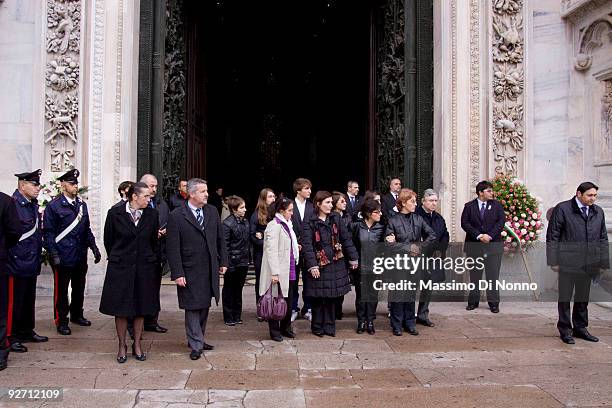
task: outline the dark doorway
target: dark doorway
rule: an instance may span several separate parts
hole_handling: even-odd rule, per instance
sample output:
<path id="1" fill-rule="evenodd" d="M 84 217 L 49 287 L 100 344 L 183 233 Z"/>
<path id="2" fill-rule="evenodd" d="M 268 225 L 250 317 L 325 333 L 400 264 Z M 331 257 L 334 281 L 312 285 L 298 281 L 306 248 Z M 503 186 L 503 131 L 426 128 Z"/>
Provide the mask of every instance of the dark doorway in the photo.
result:
<path id="1" fill-rule="evenodd" d="M 197 111 L 205 120 L 205 176 L 212 187 L 223 186 L 226 194 L 238 194 L 254 200 L 260 188 L 267 187 L 291 195 L 292 181 L 299 176 L 313 180 L 314 189 L 344 190 L 347 179 L 355 179 L 364 184 L 368 166 L 368 112 L 370 51 L 369 2 L 301 0 L 250 1 L 186 2 L 186 33 L 198 33 L 197 46 L 187 46 L 187 59 L 197 64 L 198 75 L 189 75 L 189 69 L 195 66 L 188 63 L 187 93 L 206 93 L 188 111 Z"/>

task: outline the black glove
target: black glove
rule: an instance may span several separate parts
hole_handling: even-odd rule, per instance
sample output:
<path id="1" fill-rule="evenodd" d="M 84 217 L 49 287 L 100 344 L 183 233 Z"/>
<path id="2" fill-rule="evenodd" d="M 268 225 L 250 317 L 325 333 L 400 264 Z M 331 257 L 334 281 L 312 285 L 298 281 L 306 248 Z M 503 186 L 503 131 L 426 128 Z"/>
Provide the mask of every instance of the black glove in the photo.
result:
<path id="1" fill-rule="evenodd" d="M 94 255 L 94 263 L 97 264 L 100 262 L 101 258 L 101 254 L 98 248 L 96 247 L 95 246 L 92 250 L 92 251 Z"/>
<path id="2" fill-rule="evenodd" d="M 51 266 L 59 266 L 60 264 L 60 259 L 58 254 L 51 254 L 49 260 L 50 258 L 50 262 Z"/>

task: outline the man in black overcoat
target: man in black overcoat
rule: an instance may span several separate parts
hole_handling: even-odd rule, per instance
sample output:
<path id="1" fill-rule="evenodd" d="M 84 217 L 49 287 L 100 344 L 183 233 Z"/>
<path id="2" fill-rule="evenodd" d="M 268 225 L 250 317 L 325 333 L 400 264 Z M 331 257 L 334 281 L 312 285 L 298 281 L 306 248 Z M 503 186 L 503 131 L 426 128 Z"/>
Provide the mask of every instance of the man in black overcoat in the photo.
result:
<path id="1" fill-rule="evenodd" d="M 397 203 L 397 199 L 399 195 L 402 185 L 400 178 L 392 178 L 389 183 L 389 192 L 385 194 L 381 198 L 381 207 L 383 214 L 387 220 L 395 216 L 398 212 Z"/>
<path id="2" fill-rule="evenodd" d="M 476 189 L 477 198 L 465 204 L 461 218 L 461 225 L 466 234 L 464 249 L 467 256 L 472 258 L 483 257 L 484 271 L 487 281 L 492 282 L 492 287 L 486 291 L 488 304 L 492 313 L 499 313 L 499 291 L 495 287 L 495 283 L 498 279 L 503 255 L 503 238 L 501 234 L 505 224 L 505 215 L 503 207 L 494 197 L 492 184 L 488 181 L 482 181 L 477 184 Z M 466 310 L 472 310 L 478 307 L 480 298 L 479 282 L 482 277 L 483 270 L 475 267 L 470 272 L 470 282 L 476 286 L 469 294 Z"/>
<path id="3" fill-rule="evenodd" d="M 347 181 L 347 204 L 346 211 L 350 216 L 351 220 L 355 219 L 356 216 L 363 201 L 363 196 L 359 196 L 359 183 L 353 180 Z"/>
<path id="4" fill-rule="evenodd" d="M 588 341 L 597 342 L 599 339 L 588 332 L 588 305 L 591 281 L 596 281 L 605 270 L 609 269 L 609 252 L 607 231 L 604 212 L 602 208 L 594 204 L 597 197 L 598 186 L 591 182 L 584 182 L 578 186 L 575 196 L 558 204 L 554 209 L 547 230 L 547 263 L 555 273 L 559 273 L 559 294 L 558 309 L 559 317 L 557 325 L 561 340 L 567 344 L 575 344 L 574 336 Z M 573 297 L 574 303 L 573 311 L 570 316 L 571 309 L 570 302 Z"/>
<path id="5" fill-rule="evenodd" d="M 184 206 L 176 209 L 170 214 L 167 233 L 168 238 L 166 250 L 171 272 L 171 278 L 177 285 L 179 308 L 185 309 L 185 320 L 186 334 L 191 351 L 190 358 L 195 361 L 200 358 L 203 350 L 212 350 L 214 347 L 204 342 L 205 331 L 211 300 L 214 298 L 218 306 L 219 296 L 219 276 L 227 270 L 228 260 L 223 235 L 223 230 L 218 211 L 211 205 L 207 205 L 208 191 L 206 181 L 195 178 L 188 181 L 188 199 Z"/>

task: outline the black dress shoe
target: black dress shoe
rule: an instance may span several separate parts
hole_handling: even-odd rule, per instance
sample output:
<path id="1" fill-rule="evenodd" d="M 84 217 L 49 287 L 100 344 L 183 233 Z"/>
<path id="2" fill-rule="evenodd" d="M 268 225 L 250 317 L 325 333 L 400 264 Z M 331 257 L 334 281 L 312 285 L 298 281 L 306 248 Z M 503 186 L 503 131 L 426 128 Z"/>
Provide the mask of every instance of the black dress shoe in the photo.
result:
<path id="1" fill-rule="evenodd" d="M 315 336 L 322 337 L 324 336 L 324 333 L 323 332 L 313 331 L 312 332 Z"/>
<path id="2" fill-rule="evenodd" d="M 202 350 L 209 351 L 214 349 L 214 346 L 206 343 L 204 342 L 203 341 L 203 346 Z"/>
<path id="3" fill-rule="evenodd" d="M 416 322 L 419 324 L 429 327 L 434 327 L 435 325 L 431 320 L 427 319 L 418 319 L 417 317 Z"/>
<path id="4" fill-rule="evenodd" d="M 80 326 L 91 326 L 91 321 L 90 321 L 83 317 L 80 317 L 73 319 L 71 317 L 70 321 Z"/>
<path id="5" fill-rule="evenodd" d="M 35 343 L 42 342 L 46 342 L 50 339 L 46 336 L 41 336 L 35 333 L 35 332 L 31 332 L 33 333 L 27 336 L 22 336 L 20 339 L 22 343 L 32 342 Z"/>
<path id="6" fill-rule="evenodd" d="M 274 341 L 278 342 L 282 342 L 283 340 L 282 336 L 278 335 L 274 336 L 271 336 L 271 339 Z"/>
<path id="7" fill-rule="evenodd" d="M 393 329 L 393 335 L 398 336 L 402 336 L 403 334 L 401 330 L 399 329 Z"/>
<path id="8" fill-rule="evenodd" d="M 235 326 L 236 324 L 236 322 L 230 321 L 226 321 L 225 324 L 227 326 Z"/>
<path id="9" fill-rule="evenodd" d="M 574 339 L 571 335 L 567 334 L 563 334 L 561 335 L 560 336 L 561 340 L 566 344 L 575 344 L 575 340 Z"/>
<path id="10" fill-rule="evenodd" d="M 587 341 L 594 342 L 598 342 L 599 338 L 590 334 L 587 329 L 580 329 L 578 330 L 573 330 L 573 336 L 577 338 L 580 338 Z"/>
<path id="11" fill-rule="evenodd" d="M 490 306 L 490 311 L 493 313 L 499 313 L 499 307 L 497 306 Z"/>
<path id="12" fill-rule="evenodd" d="M 419 333 L 416 328 L 417 327 L 412 327 L 410 326 L 406 328 L 406 330 L 409 334 L 414 335 L 419 335 Z"/>
<path id="13" fill-rule="evenodd" d="M 360 323 L 359 321 L 357 328 L 356 333 L 361 334 L 365 332 L 366 328 L 366 322 L 362 321 Z"/>
<path id="14" fill-rule="evenodd" d="M 169 330 L 168 329 L 163 327 L 158 324 L 150 326 L 146 326 L 144 327 L 144 331 L 150 332 L 165 333 Z"/>
<path id="15" fill-rule="evenodd" d="M 141 354 L 137 354 L 135 350 L 135 344 L 132 344 L 132 354 L 135 358 L 136 360 L 141 361 L 145 361 L 146 359 L 146 353 L 145 353 L 141 351 Z"/>
<path id="16" fill-rule="evenodd" d="M 61 325 L 57 326 L 57 332 L 62 335 L 71 335 L 71 330 L 69 326 L 67 325 Z"/>
<path id="17" fill-rule="evenodd" d="M 7 368 L 7 362 L 6 360 L 2 360 L 1 362 L 0 360 L 0 371 L 1 371 Z"/>
<path id="18" fill-rule="evenodd" d="M 201 357 L 202 351 L 200 350 L 192 350 L 190 354 L 190 359 L 193 360 L 197 360 Z"/>
<path id="19" fill-rule="evenodd" d="M 375 334 L 375 330 L 374 326 L 373 321 L 369 321 L 367 324 L 367 330 L 368 334 L 372 335 Z"/>
<path id="20" fill-rule="evenodd" d="M 235 322 L 235 324 L 243 324 L 243 320 L 241 319 L 237 319 Z"/>
<path id="21" fill-rule="evenodd" d="M 288 330 L 286 331 L 281 331 L 281 335 L 288 338 L 295 338 L 295 334 L 292 330 Z"/>
<path id="22" fill-rule="evenodd" d="M 325 335 L 332 337 L 336 337 L 336 336 L 335 332 L 324 332 L 324 336 Z"/>
<path id="23" fill-rule="evenodd" d="M 28 351 L 28 349 L 26 346 L 19 342 L 13 342 L 12 344 L 11 342 L 10 349 L 11 351 L 17 353 L 24 353 Z"/>
<path id="24" fill-rule="evenodd" d="M 475 309 L 478 308 L 478 304 L 468 304 L 466 308 L 466 310 L 470 311 Z"/>

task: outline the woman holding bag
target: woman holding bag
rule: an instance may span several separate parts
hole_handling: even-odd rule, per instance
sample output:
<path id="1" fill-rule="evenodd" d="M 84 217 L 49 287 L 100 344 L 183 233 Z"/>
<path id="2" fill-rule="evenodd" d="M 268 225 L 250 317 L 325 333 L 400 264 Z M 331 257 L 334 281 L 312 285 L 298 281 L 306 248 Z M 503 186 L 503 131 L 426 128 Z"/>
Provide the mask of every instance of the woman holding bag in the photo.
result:
<path id="1" fill-rule="evenodd" d="M 291 220 L 294 207 L 292 201 L 286 198 L 282 198 L 274 203 L 272 214 L 266 228 L 264 235 L 263 256 L 262 260 L 259 291 L 262 296 L 274 284 L 278 283 L 287 305 L 291 305 L 290 281 L 296 281 L 296 267 L 299 257 L 299 250 L 296 236 L 294 232 Z M 295 335 L 291 327 L 291 307 L 287 307 L 287 312 L 282 320 L 268 320 L 271 340 L 282 342 L 283 336 L 294 339 Z"/>

